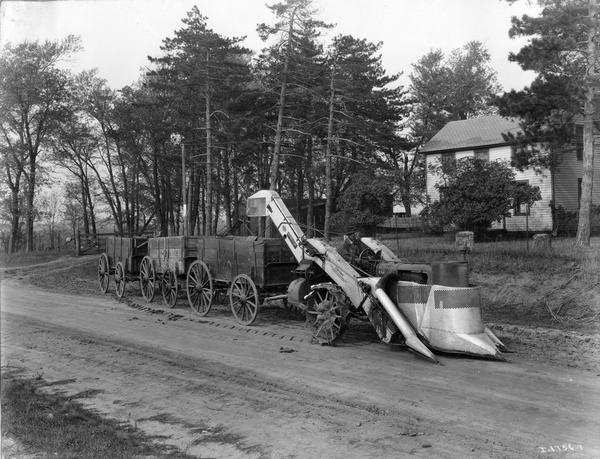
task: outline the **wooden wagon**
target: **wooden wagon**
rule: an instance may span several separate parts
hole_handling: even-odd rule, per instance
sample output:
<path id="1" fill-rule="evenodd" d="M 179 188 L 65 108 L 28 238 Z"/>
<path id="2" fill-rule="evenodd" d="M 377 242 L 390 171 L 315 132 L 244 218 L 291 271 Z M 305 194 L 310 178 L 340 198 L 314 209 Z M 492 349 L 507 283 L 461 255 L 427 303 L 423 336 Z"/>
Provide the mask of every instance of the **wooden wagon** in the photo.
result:
<path id="1" fill-rule="evenodd" d="M 161 290 L 164 304 L 172 308 L 176 304 L 180 281 L 184 279 L 192 263 L 197 262 L 200 236 L 171 236 L 165 237 L 150 238 L 148 242 L 148 252 L 141 262 L 140 273 L 140 281 L 142 294 L 148 302 L 153 300 L 157 280 L 160 279 Z"/>
<path id="2" fill-rule="evenodd" d="M 286 291 L 289 283 L 297 277 L 293 272 L 297 265 L 295 258 L 283 240 L 279 238 L 231 237 L 207 237 L 199 240 L 199 260 L 190 266 L 187 279 L 188 300 L 192 309 L 204 316 L 209 312 L 216 291 L 223 290 L 227 291 L 232 312 L 239 323 L 249 325 L 255 320 L 259 307 L 264 300 L 287 297 L 279 294 Z"/>
<path id="3" fill-rule="evenodd" d="M 148 237 L 122 237 L 114 236 L 106 238 L 105 251 L 100 256 L 98 263 L 98 278 L 101 291 L 105 293 L 109 290 L 110 274 L 114 275 L 115 287 L 115 293 L 120 298 L 124 297 L 126 281 L 138 281 L 142 259 L 146 256 L 148 248 Z"/>
<path id="4" fill-rule="evenodd" d="M 224 237 L 178 236 L 169 237 L 151 238 L 148 243 L 148 255 L 141 261 L 140 280 L 142 293 L 148 302 L 152 300 L 156 280 L 160 279 L 161 290 L 164 304 L 171 308 L 175 306 L 180 289 L 185 288 L 189 305 L 193 311 L 203 316 L 209 313 L 216 294 L 220 292 L 227 292 L 233 314 L 238 322 L 249 326 L 255 319 L 262 300 L 274 298 L 272 294 L 285 292 L 289 283 L 296 277 L 292 272 L 298 264 L 283 240 L 232 236 Z"/>

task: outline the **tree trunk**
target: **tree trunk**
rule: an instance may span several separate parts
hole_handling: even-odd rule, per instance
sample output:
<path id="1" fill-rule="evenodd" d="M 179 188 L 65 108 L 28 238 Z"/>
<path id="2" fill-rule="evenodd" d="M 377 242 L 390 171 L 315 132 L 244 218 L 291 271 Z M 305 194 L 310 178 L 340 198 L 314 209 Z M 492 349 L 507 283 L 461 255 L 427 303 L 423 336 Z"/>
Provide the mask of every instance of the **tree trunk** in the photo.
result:
<path id="1" fill-rule="evenodd" d="M 297 168 L 297 187 L 296 206 L 296 210 L 295 214 L 299 220 L 303 203 L 304 195 L 304 179 L 305 181 L 304 169 L 305 165 L 301 161 Z"/>
<path id="2" fill-rule="evenodd" d="M 122 209 L 121 213 L 121 224 L 120 222 L 121 233 L 123 236 L 126 229 L 126 234 L 131 235 L 131 220 L 130 201 L 131 197 L 129 188 L 130 188 L 128 179 L 125 167 L 125 163 L 122 151 L 118 142 L 115 142 L 115 145 L 117 153 L 118 166 L 120 166 L 120 172 L 122 180 L 121 185 L 116 182 L 113 183 L 113 188 L 115 199 L 119 204 L 118 208 L 123 209 L 120 198 L 122 198 L 124 202 L 124 218 Z"/>
<path id="3" fill-rule="evenodd" d="M 164 190 L 164 178 L 159 177 L 159 154 L 157 145 L 155 144 L 153 149 L 152 166 L 152 193 L 154 197 L 155 213 L 159 219 L 160 232 L 161 236 L 165 236 L 168 232 L 168 219 L 166 209 L 166 202 Z"/>
<path id="4" fill-rule="evenodd" d="M 199 178 L 194 167 L 190 172 L 190 178 L 188 188 L 188 231 L 190 235 L 196 235 L 200 234 L 198 227 L 198 216 L 199 194 Z"/>
<path id="5" fill-rule="evenodd" d="M 226 231 L 227 233 L 231 232 L 232 227 L 231 212 L 230 172 L 231 168 L 231 156 L 229 148 L 225 150 L 223 161 L 223 207 L 224 205 Z"/>
<path id="6" fill-rule="evenodd" d="M 34 245 L 34 201 L 35 191 L 36 169 L 36 163 L 35 156 L 37 156 L 30 151 L 29 167 L 29 171 L 27 179 L 26 208 L 26 251 L 29 252 L 34 250 L 33 243 Z"/>
<path id="7" fill-rule="evenodd" d="M 402 193 L 401 198 L 402 202 L 405 209 L 405 216 L 407 217 L 411 217 L 411 203 L 410 194 L 406 192 L 406 190 Z"/>
<path id="8" fill-rule="evenodd" d="M 11 190 L 11 229 L 9 245 L 9 253 L 13 253 L 17 251 L 19 239 L 20 214 L 19 203 L 18 185 L 16 190 Z"/>
<path id="9" fill-rule="evenodd" d="M 220 213 L 221 201 L 221 196 L 220 194 L 216 194 L 214 202 L 214 213 L 213 226 L 211 234 L 217 234 L 219 218 L 218 217 Z"/>
<path id="10" fill-rule="evenodd" d="M 83 222 L 84 232 L 89 235 L 90 232 L 90 222 L 88 210 L 88 202 L 84 177 L 82 174 L 80 177 L 81 197 L 83 217 Z"/>
<path id="11" fill-rule="evenodd" d="M 594 41 L 599 29 L 598 21 L 594 20 L 588 32 L 587 50 L 588 66 L 586 78 L 586 93 L 584 105 L 583 150 L 583 171 L 581 189 L 581 197 L 579 209 L 578 229 L 576 239 L 576 245 L 581 246 L 590 246 L 590 241 L 593 173 L 594 151 L 594 143 L 593 132 L 594 124 L 593 120 L 594 110 L 594 92 L 597 74 L 595 67 L 600 57 L 598 54 L 598 49 Z M 588 9 L 590 18 L 596 18 L 599 13 L 599 7 L 598 0 L 589 0 Z"/>
<path id="12" fill-rule="evenodd" d="M 207 204 L 206 199 L 206 195 L 205 188 L 201 186 L 201 197 L 200 201 L 201 205 L 202 230 L 202 234 L 207 234 L 208 228 L 207 230 L 206 211 Z"/>
<path id="13" fill-rule="evenodd" d="M 169 180 L 166 180 L 165 183 L 166 194 L 165 195 L 169 197 L 167 209 L 167 216 L 168 222 L 167 231 L 165 236 L 177 235 L 177 229 L 175 222 L 175 215 L 174 206 L 175 208 L 174 202 L 172 198 L 173 194 Z"/>
<path id="14" fill-rule="evenodd" d="M 315 192 L 314 188 L 315 182 L 312 168 L 313 146 L 312 138 L 309 137 L 307 141 L 306 175 L 307 180 L 308 194 L 307 217 L 306 216 L 307 233 L 308 237 L 314 237 L 315 233 L 314 216 L 314 204 Z"/>
<path id="15" fill-rule="evenodd" d="M 157 179 L 156 182 L 159 182 L 161 187 L 163 199 L 160 212 L 161 221 L 160 224 L 160 236 L 167 236 L 169 233 L 169 210 L 172 204 L 172 197 L 168 191 L 167 184 L 167 180 L 164 174 L 161 174 L 160 179 L 160 183 Z M 158 172 L 156 176 L 158 178 Z"/>
<path id="16" fill-rule="evenodd" d="M 334 60 L 331 72 L 330 85 L 329 116 L 328 120 L 327 139 L 325 161 L 326 183 L 326 201 L 324 227 L 324 237 L 329 240 L 330 237 L 330 227 L 332 208 L 332 197 L 333 191 L 331 171 L 331 151 L 333 139 L 334 101 L 335 103 L 335 60 Z"/>
<path id="17" fill-rule="evenodd" d="M 191 173 L 189 169 L 188 170 L 186 176 L 188 178 L 186 188 L 186 206 L 187 210 L 186 219 L 186 235 L 193 235 L 193 230 L 194 224 L 192 221 L 192 216 L 191 209 L 192 205 L 193 189 L 193 183 Z"/>
<path id="18" fill-rule="evenodd" d="M 209 62 L 209 54 L 207 50 L 206 57 L 206 79 L 205 110 L 206 146 L 206 160 L 207 206 L 206 204 L 207 212 L 206 236 L 210 236 L 212 232 L 213 213 L 212 212 L 213 200 L 212 165 L 211 138 L 211 104 L 210 85 Z"/>
<path id="19" fill-rule="evenodd" d="M 270 190 L 275 190 L 277 185 L 278 172 L 279 168 L 279 160 L 281 145 L 284 109 L 287 87 L 287 83 L 290 59 L 291 57 L 293 37 L 293 28 L 296 9 L 295 7 L 291 15 L 288 32 L 285 57 L 281 81 L 281 85 L 278 110 L 278 116 L 274 142 L 273 158 L 272 159 L 270 171 Z"/>
<path id="20" fill-rule="evenodd" d="M 296 7 L 293 11 L 290 19 L 284 64 L 281 81 L 281 85 L 279 101 L 277 125 L 275 134 L 273 155 L 270 170 L 270 179 L 269 190 L 276 190 L 278 181 L 279 165 L 279 161 L 281 145 L 283 123 L 285 99 L 286 95 L 289 66 L 292 48 L 293 34 L 293 29 Z M 271 225 L 266 222 L 265 235 L 267 238 L 271 237 Z"/>
<path id="21" fill-rule="evenodd" d="M 237 169 L 234 167 L 232 167 L 232 175 L 233 189 L 232 194 L 233 200 L 232 207 L 233 205 L 232 215 L 234 225 L 237 225 L 240 219 L 239 208 L 239 189 L 237 173 Z"/>

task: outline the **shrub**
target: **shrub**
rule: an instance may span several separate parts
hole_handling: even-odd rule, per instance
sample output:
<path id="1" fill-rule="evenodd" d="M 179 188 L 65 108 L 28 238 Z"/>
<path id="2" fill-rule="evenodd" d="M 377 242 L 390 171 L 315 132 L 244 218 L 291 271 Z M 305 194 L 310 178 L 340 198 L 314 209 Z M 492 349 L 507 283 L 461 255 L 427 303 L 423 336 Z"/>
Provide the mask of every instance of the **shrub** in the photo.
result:
<path id="1" fill-rule="evenodd" d="M 517 200 L 524 205 L 530 204 L 542 198 L 539 188 L 516 182 L 514 173 L 508 165 L 497 161 L 486 161 L 473 158 L 464 158 L 453 162 L 452 167 L 441 166 L 441 180 L 436 186 L 440 193 L 440 200 L 432 203 L 428 210 L 428 217 L 432 225 L 443 226 L 454 225 L 461 230 L 470 230 L 481 235 L 495 221 L 499 220 L 504 216 L 510 216 L 509 211 Z"/>

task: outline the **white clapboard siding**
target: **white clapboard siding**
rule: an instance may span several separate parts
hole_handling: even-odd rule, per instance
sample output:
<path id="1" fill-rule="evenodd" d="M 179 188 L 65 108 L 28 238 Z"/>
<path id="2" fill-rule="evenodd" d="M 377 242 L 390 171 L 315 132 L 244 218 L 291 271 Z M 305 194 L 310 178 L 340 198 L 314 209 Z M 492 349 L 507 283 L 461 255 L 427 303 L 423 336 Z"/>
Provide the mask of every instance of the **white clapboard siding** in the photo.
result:
<path id="1" fill-rule="evenodd" d="M 582 161 L 577 159 L 575 148 L 571 151 L 565 151 L 561 156 L 561 160 L 559 165 L 555 172 L 555 197 L 557 206 L 561 206 L 567 210 L 571 211 L 575 211 L 579 208 L 578 197 L 578 181 L 582 176 Z M 593 185 L 592 192 L 592 202 L 596 205 L 600 205 L 600 136 L 596 136 L 595 140 L 594 163 Z"/>
<path id="2" fill-rule="evenodd" d="M 552 218 L 550 206 L 552 195 L 551 177 L 549 171 L 545 171 L 541 173 L 537 173 L 533 170 L 526 170 L 522 172 L 514 169 L 516 180 L 527 180 L 531 186 L 539 186 L 542 197 L 543 198 L 531 206 L 528 222 L 529 231 L 548 231 L 552 230 Z M 427 192 L 432 202 L 439 199 L 439 193 L 435 186 L 439 179 L 439 175 L 432 172 L 430 165 L 439 164 L 441 154 L 429 154 L 426 158 L 427 167 L 426 182 Z M 505 226 L 507 231 L 525 231 L 527 227 L 527 216 L 514 216 L 511 210 L 511 216 L 506 218 L 504 222 L 494 222 L 491 227 L 493 229 L 501 229 Z M 509 163 L 511 158 L 511 146 L 498 146 L 489 149 L 489 161 L 504 161 Z M 473 150 L 463 150 L 456 152 L 456 158 L 471 157 L 475 155 Z"/>
<path id="3" fill-rule="evenodd" d="M 505 227 L 507 231 L 526 231 L 528 225 L 530 231 L 552 231 L 552 217 L 550 205 L 552 200 L 552 184 L 551 175 L 548 169 L 538 173 L 532 169 L 527 169 L 523 171 L 512 169 L 515 173 L 515 180 L 520 181 L 527 180 L 530 186 L 539 186 L 542 200 L 536 202 L 531 206 L 529 216 L 521 215 L 515 215 L 513 210 L 510 211 L 510 217 L 506 217 L 504 222 L 495 222 L 492 226 L 493 229 L 501 229 Z M 511 156 L 511 148 L 509 145 L 490 149 L 490 160 L 494 160 L 510 162 Z"/>

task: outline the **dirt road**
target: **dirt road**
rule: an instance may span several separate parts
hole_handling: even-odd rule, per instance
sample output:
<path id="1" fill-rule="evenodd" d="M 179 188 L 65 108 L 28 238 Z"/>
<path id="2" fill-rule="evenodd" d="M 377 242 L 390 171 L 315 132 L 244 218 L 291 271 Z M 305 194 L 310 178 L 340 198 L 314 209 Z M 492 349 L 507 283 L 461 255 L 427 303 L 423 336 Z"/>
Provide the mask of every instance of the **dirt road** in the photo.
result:
<path id="1" fill-rule="evenodd" d="M 1 289 L 2 364 L 55 382 L 52 388 L 81 396 L 87 405 L 111 417 L 127 421 L 164 441 L 201 457 L 477 457 L 600 457 L 600 376 L 598 372 L 531 361 L 525 355 L 511 354 L 509 363 L 440 356 L 441 365 L 430 364 L 401 349 L 393 349 L 374 342 L 373 336 L 364 330 L 350 335 L 336 348 L 311 345 L 301 322 L 286 319 L 272 310 L 254 327 L 236 326 L 228 313 L 218 311 L 200 320 L 181 303 L 167 313 L 155 302 L 148 308 L 139 303 L 121 303 L 109 296 L 80 296 L 42 291 L 5 279 Z"/>

